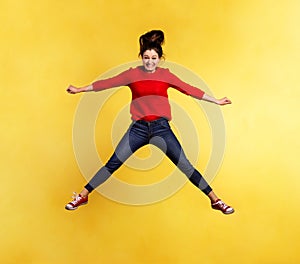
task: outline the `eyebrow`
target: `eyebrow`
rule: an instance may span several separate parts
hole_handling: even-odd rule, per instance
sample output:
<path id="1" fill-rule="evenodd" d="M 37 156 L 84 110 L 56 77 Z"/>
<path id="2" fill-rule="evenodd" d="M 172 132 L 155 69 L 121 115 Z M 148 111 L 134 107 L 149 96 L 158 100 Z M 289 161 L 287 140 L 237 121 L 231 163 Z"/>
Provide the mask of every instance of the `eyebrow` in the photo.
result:
<path id="1" fill-rule="evenodd" d="M 143 57 L 152 57 L 153 59 L 153 57 L 157 58 L 159 56 L 155 55 L 150 56 L 148 55 L 143 55 Z"/>

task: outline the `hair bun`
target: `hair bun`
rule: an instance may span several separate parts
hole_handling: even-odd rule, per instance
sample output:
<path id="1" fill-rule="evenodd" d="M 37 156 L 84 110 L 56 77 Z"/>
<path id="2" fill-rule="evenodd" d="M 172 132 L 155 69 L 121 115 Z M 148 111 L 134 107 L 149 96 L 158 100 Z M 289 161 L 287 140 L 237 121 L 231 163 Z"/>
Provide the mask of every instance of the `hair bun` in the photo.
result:
<path id="1" fill-rule="evenodd" d="M 164 42 L 164 35 L 163 31 L 159 30 L 153 30 L 146 33 L 140 37 L 140 45 L 159 45 L 161 46 Z"/>

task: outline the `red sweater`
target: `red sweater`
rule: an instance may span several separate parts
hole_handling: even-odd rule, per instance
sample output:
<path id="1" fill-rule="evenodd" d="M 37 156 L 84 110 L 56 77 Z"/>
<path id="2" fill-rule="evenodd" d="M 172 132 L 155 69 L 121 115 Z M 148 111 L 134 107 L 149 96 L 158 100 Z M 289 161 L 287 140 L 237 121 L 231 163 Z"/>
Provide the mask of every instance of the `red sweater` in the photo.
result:
<path id="1" fill-rule="evenodd" d="M 203 91 L 182 81 L 167 69 L 158 67 L 154 73 L 145 72 L 142 66 L 134 68 L 131 68 L 111 78 L 103 80 L 99 80 L 93 83 L 93 91 L 99 91 L 115 87 L 123 86 L 127 86 L 131 89 L 132 97 L 130 111 L 133 120 L 141 120 L 152 121 L 161 117 L 164 117 L 171 121 L 171 111 L 167 91 L 170 86 L 185 94 L 200 99 L 203 97 L 204 93 Z"/>

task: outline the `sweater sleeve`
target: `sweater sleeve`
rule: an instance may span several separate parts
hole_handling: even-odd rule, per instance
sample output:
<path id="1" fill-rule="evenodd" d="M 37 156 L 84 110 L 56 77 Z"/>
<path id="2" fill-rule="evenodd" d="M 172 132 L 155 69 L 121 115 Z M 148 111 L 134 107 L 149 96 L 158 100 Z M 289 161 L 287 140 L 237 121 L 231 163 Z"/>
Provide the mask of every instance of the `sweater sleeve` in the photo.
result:
<path id="1" fill-rule="evenodd" d="M 189 95 L 193 97 L 198 99 L 202 99 L 205 92 L 200 89 L 189 84 L 185 82 L 180 79 L 175 75 L 168 70 L 170 69 L 167 69 L 167 76 L 169 85 L 179 91 L 187 95 Z"/>
<path id="2" fill-rule="evenodd" d="M 111 88 L 123 86 L 127 86 L 130 82 L 130 74 L 132 70 L 132 68 L 129 69 L 113 77 L 101 80 L 98 80 L 92 83 L 93 89 L 93 91 L 99 91 Z"/>

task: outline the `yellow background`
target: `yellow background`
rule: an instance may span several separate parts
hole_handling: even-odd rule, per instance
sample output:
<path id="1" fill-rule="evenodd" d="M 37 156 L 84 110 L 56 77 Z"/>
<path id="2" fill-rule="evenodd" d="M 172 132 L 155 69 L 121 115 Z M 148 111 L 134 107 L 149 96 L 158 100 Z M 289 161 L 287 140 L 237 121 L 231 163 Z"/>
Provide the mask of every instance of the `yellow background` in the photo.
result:
<path id="1" fill-rule="evenodd" d="M 13 263 L 137 263 L 300 263 L 299 244 L 299 148 L 299 120 L 300 16 L 300 2 L 295 0 L 211 1 L 37 1 L 31 0 L 11 1 L 5 0 L 0 3 L 1 63 L 1 200 L 0 263 Z M 226 96 L 232 99 L 233 105 L 222 108 L 227 130 L 226 151 L 222 167 L 212 186 L 221 197 L 236 208 L 235 215 L 225 216 L 210 209 L 208 200 L 190 183 L 166 201 L 146 206 L 129 206 L 113 202 L 95 193 L 91 198 L 89 205 L 74 212 L 63 210 L 73 189 L 78 191 L 86 183 L 77 166 L 72 147 L 72 128 L 74 115 L 80 96 L 70 96 L 64 91 L 70 83 L 78 86 L 88 84 L 104 71 L 137 58 L 139 35 L 153 28 L 163 29 L 166 35 L 165 53 L 167 59 L 185 66 L 202 76 L 217 97 Z M 107 157 L 111 154 L 108 148 L 102 155 Z"/>

